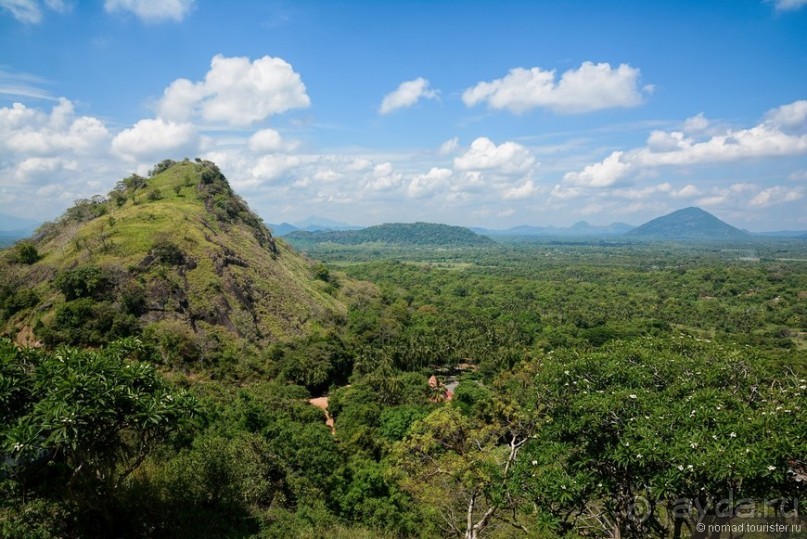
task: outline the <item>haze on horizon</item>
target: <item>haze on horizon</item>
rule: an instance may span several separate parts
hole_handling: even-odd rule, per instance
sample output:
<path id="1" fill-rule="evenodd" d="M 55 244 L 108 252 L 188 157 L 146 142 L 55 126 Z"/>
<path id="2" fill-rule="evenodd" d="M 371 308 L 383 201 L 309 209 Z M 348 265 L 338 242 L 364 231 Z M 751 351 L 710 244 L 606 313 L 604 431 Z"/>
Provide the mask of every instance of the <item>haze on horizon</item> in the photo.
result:
<path id="1" fill-rule="evenodd" d="M 567 226 L 581 220 L 600 225 L 618 221 L 636 225 L 679 208 L 698 206 L 736 226 L 754 231 L 807 228 L 807 0 L 742 0 L 694 3 L 625 1 L 613 6 L 599 2 L 395 3 L 338 2 L 241 2 L 237 5 L 201 0 L 106 0 L 102 3 L 61 0 L 0 0 L 0 212 L 37 220 L 56 217 L 76 199 L 109 191 L 118 180 L 134 172 L 145 174 L 158 160 L 199 156 L 216 162 L 234 187 L 267 222 L 299 222 L 312 214 L 361 226 L 394 221 L 427 221 L 502 229 L 521 224 Z"/>

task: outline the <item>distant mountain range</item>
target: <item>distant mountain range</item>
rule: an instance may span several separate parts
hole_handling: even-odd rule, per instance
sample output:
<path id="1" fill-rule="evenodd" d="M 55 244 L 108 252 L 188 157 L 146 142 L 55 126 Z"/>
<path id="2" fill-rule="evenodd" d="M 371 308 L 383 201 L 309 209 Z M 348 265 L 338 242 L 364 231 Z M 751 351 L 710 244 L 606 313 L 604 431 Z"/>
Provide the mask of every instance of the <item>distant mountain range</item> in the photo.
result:
<path id="1" fill-rule="evenodd" d="M 631 230 L 635 227 L 628 224 L 617 222 L 605 226 L 592 225 L 584 221 L 580 221 L 570 227 L 538 226 L 522 225 L 503 230 L 472 227 L 472 231 L 490 236 L 545 236 L 552 237 L 621 235 Z"/>
<path id="2" fill-rule="evenodd" d="M 12 244 L 21 239 L 31 236 L 41 223 L 40 221 L 18 217 L 6 214 L 0 213 L 0 247 Z"/>
<path id="3" fill-rule="evenodd" d="M 753 233 L 754 235 L 766 237 L 795 238 L 807 239 L 807 230 L 795 231 L 784 230 L 782 231 L 769 231 L 765 232 Z"/>
<path id="4" fill-rule="evenodd" d="M 569 227 L 520 225 L 506 229 L 494 229 L 479 227 L 452 227 L 471 231 L 479 235 L 494 238 L 591 238 L 621 238 L 626 240 L 687 241 L 744 241 L 757 237 L 774 238 L 807 239 L 807 231 L 780 231 L 753 233 L 733 227 L 706 211 L 696 207 L 689 207 L 658 218 L 637 227 L 621 222 L 615 222 L 609 225 L 594 225 L 581 221 Z M 397 224 L 364 228 L 323 218 L 311 217 L 303 222 L 292 224 L 269 225 L 276 235 L 289 237 L 293 242 L 327 242 L 352 244 L 376 241 L 387 242 L 388 230 L 382 227 L 412 226 Z M 420 240 L 409 240 L 393 232 L 394 239 L 391 243 L 412 243 Z M 442 234 L 432 230 L 428 235 L 430 242 Z M 337 232 L 354 232 L 362 230 L 371 230 L 364 234 L 342 234 Z M 448 226 L 423 223 L 416 223 L 421 226 Z M 304 235 L 306 231 L 315 235 Z"/>
<path id="5" fill-rule="evenodd" d="M 284 236 L 293 232 L 300 231 L 312 232 L 323 231 L 332 231 L 359 230 L 365 227 L 348 224 L 323 217 L 311 216 L 301 221 L 293 224 L 285 222 L 278 224 L 269 224 L 267 225 L 274 235 L 279 236 Z"/>
<path id="6" fill-rule="evenodd" d="M 299 230 L 289 233 L 284 238 L 293 245 L 300 246 L 313 243 L 317 244 L 330 243 L 345 245 L 356 245 L 368 243 L 380 243 L 398 245 L 423 246 L 464 247 L 490 245 L 495 243 L 490 238 L 478 234 L 467 228 L 463 227 L 440 224 L 417 222 L 419 223 L 392 223 L 373 226 L 357 230 L 325 231 L 308 232 Z"/>
<path id="7" fill-rule="evenodd" d="M 0 213 L 0 231 L 7 232 L 30 229 L 32 230 L 39 226 L 42 221 L 14 216 L 8 214 Z"/>

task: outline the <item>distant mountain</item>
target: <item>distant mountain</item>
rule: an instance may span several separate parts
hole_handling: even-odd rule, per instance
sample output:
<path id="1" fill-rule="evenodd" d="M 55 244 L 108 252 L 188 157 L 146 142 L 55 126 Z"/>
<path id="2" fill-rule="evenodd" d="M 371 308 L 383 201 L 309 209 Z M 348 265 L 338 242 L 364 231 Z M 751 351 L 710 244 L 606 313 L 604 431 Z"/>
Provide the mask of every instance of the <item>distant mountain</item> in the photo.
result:
<path id="1" fill-rule="evenodd" d="M 30 236 L 34 230 L 19 230 L 15 231 L 0 231 L 0 248 L 12 245 L 13 244 L 20 240 Z"/>
<path id="2" fill-rule="evenodd" d="M 22 218 L 0 213 L 0 248 L 8 246 L 13 244 L 20 240 L 31 236 L 42 222 L 30 219 Z"/>
<path id="3" fill-rule="evenodd" d="M 296 226 L 286 222 L 279 224 L 267 224 L 273 235 L 278 236 L 283 236 L 296 231 L 300 230 L 300 228 Z"/>
<path id="4" fill-rule="evenodd" d="M 665 240 L 694 240 L 711 241 L 746 240 L 750 238 L 750 234 L 734 227 L 722 221 L 713 215 L 697 207 L 689 207 L 652 220 L 630 231 L 625 235 L 634 238 Z"/>
<path id="5" fill-rule="evenodd" d="M 478 233 L 493 236 L 535 236 L 560 237 L 575 236 L 579 237 L 586 236 L 620 235 L 625 233 L 635 228 L 631 225 L 617 222 L 605 226 L 593 225 L 581 220 L 570 227 L 556 227 L 552 226 L 542 227 L 538 226 L 522 225 L 502 230 L 493 230 L 481 228 L 472 228 L 472 230 Z"/>
<path id="6" fill-rule="evenodd" d="M 609 225 L 602 226 L 592 225 L 584 221 L 580 221 L 567 229 L 569 235 L 585 236 L 602 235 L 619 235 L 624 234 L 634 229 L 635 227 L 626 223 L 616 222 Z"/>
<path id="7" fill-rule="evenodd" d="M 358 230 L 364 227 L 349 224 L 321 217 L 311 216 L 304 220 L 293 224 L 285 222 L 280 224 L 271 224 L 267 225 L 276 236 L 285 236 L 296 231 L 305 231 L 309 232 L 326 231 Z"/>
<path id="8" fill-rule="evenodd" d="M 17 232 L 28 231 L 29 233 L 36 229 L 42 222 L 42 221 L 14 216 L 8 214 L 0 213 L 0 231 L 5 232 Z"/>
<path id="9" fill-rule="evenodd" d="M 803 238 L 807 237 L 807 231 L 803 230 L 799 231 L 793 231 L 785 230 L 783 231 L 769 231 L 753 233 L 754 235 L 759 236 L 769 237 L 790 238 Z"/>
<path id="10" fill-rule="evenodd" d="M 350 224 L 323 217 L 315 216 L 309 216 L 309 217 L 293 224 L 299 229 L 306 230 L 349 230 L 361 228 Z"/>
<path id="11" fill-rule="evenodd" d="M 450 247 L 473 246 L 483 246 L 495 243 L 490 238 L 478 234 L 467 228 L 449 225 L 418 222 L 419 223 L 396 223 L 384 224 L 351 231 L 326 231 L 312 232 L 298 231 L 288 234 L 285 238 L 293 245 L 298 245 L 314 243 L 333 243 L 345 245 L 357 245 L 367 243 L 380 243 L 400 245 L 441 246 Z"/>

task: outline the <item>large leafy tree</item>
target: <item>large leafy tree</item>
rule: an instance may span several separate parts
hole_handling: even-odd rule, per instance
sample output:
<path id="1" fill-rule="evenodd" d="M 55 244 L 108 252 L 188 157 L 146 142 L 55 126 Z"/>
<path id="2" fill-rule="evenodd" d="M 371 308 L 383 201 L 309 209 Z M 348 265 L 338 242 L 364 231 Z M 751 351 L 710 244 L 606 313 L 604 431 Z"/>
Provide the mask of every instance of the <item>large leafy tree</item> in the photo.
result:
<path id="1" fill-rule="evenodd" d="M 4 458 L 0 475 L 18 485 L 17 492 L 26 497 L 38 494 L 54 499 L 62 499 L 81 508 L 99 512 L 103 521 L 110 499 L 123 480 L 139 467 L 149 453 L 196 409 L 193 396 L 166 384 L 150 364 L 133 360 L 146 352 L 139 341 L 129 338 L 97 351 L 86 351 L 62 347 L 53 352 L 18 347 L 7 340 L 0 340 L 0 455 Z"/>
<path id="2" fill-rule="evenodd" d="M 752 349 L 728 347 L 688 338 L 666 340 L 654 338 L 612 343 L 597 352 L 584 353 L 569 351 L 547 356 L 538 370 L 534 389 L 551 420 L 540 430 L 539 443 L 527 445 L 520 473 L 529 474 L 531 497 L 560 531 L 574 527 L 617 537 L 665 536 L 672 531 L 678 537 L 696 507 L 700 514 L 721 512 L 721 500 L 751 499 L 760 502 L 774 498 L 792 500 L 803 497 L 797 475 L 807 453 L 807 401 L 804 382 L 791 373 L 762 372 Z"/>
<path id="3" fill-rule="evenodd" d="M 477 403 L 472 407 L 451 404 L 439 408 L 411 426 L 408 437 L 394 447 L 392 457 L 399 467 L 403 487 L 432 514 L 443 535 L 477 539 L 497 528 L 529 533 L 525 520 L 526 513 L 519 509 L 530 501 L 524 498 L 528 488 L 529 476 L 517 472 L 523 449 L 533 440 L 542 419 L 534 394 L 524 393 L 526 376 L 504 374 L 495 381 L 495 396 Z"/>

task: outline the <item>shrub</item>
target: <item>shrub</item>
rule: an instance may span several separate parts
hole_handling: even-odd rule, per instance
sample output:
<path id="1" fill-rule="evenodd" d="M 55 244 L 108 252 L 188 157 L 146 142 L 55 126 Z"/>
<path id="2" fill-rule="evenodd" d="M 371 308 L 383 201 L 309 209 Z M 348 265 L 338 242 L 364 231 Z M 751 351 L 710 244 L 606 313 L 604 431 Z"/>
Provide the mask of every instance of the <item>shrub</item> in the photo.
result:
<path id="1" fill-rule="evenodd" d="M 92 266 L 81 266 L 77 268 L 65 271 L 58 275 L 54 282 L 56 286 L 65 296 L 68 301 L 80 298 L 89 297 L 98 297 L 108 290 L 111 283 L 100 268 Z"/>
<path id="2" fill-rule="evenodd" d="M 169 159 L 165 159 L 154 166 L 149 173 L 149 177 L 155 176 L 167 170 L 175 165 L 176 161 Z"/>
<path id="3" fill-rule="evenodd" d="M 24 309 L 35 306 L 39 300 L 38 294 L 29 288 L 14 288 L 10 286 L 0 286 L 0 319 L 7 319 L 16 313 Z"/>
<path id="4" fill-rule="evenodd" d="M 14 261 L 23 264 L 32 264 L 36 262 L 41 258 L 34 244 L 30 241 L 21 241 L 14 246 L 12 257 Z"/>
<path id="5" fill-rule="evenodd" d="M 103 196 L 98 195 L 88 199 L 80 199 L 76 200 L 73 207 L 69 208 L 65 214 L 64 219 L 68 221 L 84 222 L 92 220 L 107 213 L 106 200 Z"/>
<path id="6" fill-rule="evenodd" d="M 159 238 L 154 244 L 151 250 L 152 255 L 160 262 L 169 265 L 175 266 L 184 264 L 185 260 L 185 255 L 181 249 L 175 244 L 166 238 Z"/>

